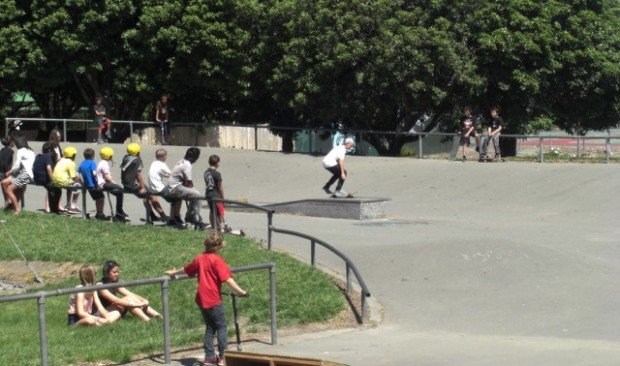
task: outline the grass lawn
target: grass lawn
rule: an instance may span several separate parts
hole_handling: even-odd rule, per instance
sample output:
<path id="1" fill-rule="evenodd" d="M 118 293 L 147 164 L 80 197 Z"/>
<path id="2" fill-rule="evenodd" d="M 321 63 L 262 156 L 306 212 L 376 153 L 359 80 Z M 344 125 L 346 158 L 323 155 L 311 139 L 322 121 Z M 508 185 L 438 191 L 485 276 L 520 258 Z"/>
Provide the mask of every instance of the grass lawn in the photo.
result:
<path id="1" fill-rule="evenodd" d="M 105 260 L 114 259 L 121 265 L 121 281 L 126 280 L 162 276 L 165 269 L 183 266 L 201 252 L 204 233 L 191 230 L 179 231 L 173 229 L 123 225 L 36 213 L 23 212 L 18 218 L 0 213 L 0 219 L 9 221 L 5 225 L 29 260 L 94 264 L 99 268 Z M 135 354 L 163 350 L 162 322 L 157 320 L 144 323 L 130 315 L 114 324 L 98 328 L 70 327 L 66 325 L 67 295 L 46 299 L 47 329 L 50 365 L 59 365 L 98 360 L 127 361 Z M 345 301 L 328 276 L 281 253 L 268 252 L 250 239 L 226 236 L 227 248 L 220 252 L 230 266 L 239 266 L 274 261 L 277 265 L 278 325 L 302 324 L 327 320 L 345 308 Z M 0 304 L 0 365 L 40 365 L 37 309 L 36 300 Z M 195 302 L 195 280 L 173 281 L 170 287 L 170 321 L 173 347 L 201 344 L 204 326 Z M 247 319 L 246 331 L 260 331 L 269 329 L 269 307 L 268 276 L 266 271 L 238 273 L 235 278 L 252 296 L 238 300 L 240 316 Z M 154 309 L 161 310 L 160 285 L 130 288 L 150 300 Z M 3 229 L 0 229 L 0 260 L 21 259 Z M 73 280 L 48 286 L 43 289 L 72 287 L 80 284 L 77 276 Z M 232 320 L 229 298 L 224 298 L 230 325 Z"/>

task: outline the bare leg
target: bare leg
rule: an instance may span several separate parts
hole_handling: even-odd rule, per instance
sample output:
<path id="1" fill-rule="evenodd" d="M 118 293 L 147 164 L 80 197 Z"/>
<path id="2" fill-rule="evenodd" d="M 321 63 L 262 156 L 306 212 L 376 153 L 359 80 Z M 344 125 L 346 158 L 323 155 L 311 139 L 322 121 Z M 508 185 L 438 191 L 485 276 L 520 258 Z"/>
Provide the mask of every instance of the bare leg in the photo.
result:
<path id="1" fill-rule="evenodd" d="M 6 190 L 7 196 L 8 196 L 10 201 L 13 206 L 14 214 L 15 215 L 19 214 L 20 210 L 18 199 L 15 193 L 15 192 L 18 188 L 17 186 L 11 183 Z"/>
<path id="2" fill-rule="evenodd" d="M 158 214 L 163 215 L 165 215 L 165 213 L 161 205 L 158 200 L 158 198 L 154 196 L 150 196 L 149 199 L 152 206 Z"/>

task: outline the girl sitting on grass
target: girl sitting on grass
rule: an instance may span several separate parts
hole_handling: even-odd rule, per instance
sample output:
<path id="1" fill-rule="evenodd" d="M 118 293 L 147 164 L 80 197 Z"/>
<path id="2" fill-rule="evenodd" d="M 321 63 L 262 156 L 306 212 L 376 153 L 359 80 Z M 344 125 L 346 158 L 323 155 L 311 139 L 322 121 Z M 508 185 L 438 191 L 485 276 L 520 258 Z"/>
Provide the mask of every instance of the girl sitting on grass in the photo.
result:
<path id="1" fill-rule="evenodd" d="M 144 321 L 149 321 L 151 317 L 162 318 L 160 314 L 149 306 L 149 301 L 123 287 L 119 287 L 112 289 L 99 291 L 99 295 L 101 302 L 108 312 L 116 311 L 123 315 L 128 311 L 139 318 Z M 112 260 L 107 260 L 103 266 L 103 277 L 100 283 L 106 284 L 119 282 L 120 268 L 118 263 Z"/>
<path id="2" fill-rule="evenodd" d="M 102 305 L 96 292 L 81 292 L 76 294 L 72 294 L 69 299 L 68 310 L 68 325 L 79 325 L 100 326 L 106 323 L 116 321 L 120 316 L 120 312 L 108 312 Z M 90 286 L 95 284 L 95 272 L 92 267 L 85 265 L 79 269 L 79 276 L 81 284 L 76 287 Z"/>

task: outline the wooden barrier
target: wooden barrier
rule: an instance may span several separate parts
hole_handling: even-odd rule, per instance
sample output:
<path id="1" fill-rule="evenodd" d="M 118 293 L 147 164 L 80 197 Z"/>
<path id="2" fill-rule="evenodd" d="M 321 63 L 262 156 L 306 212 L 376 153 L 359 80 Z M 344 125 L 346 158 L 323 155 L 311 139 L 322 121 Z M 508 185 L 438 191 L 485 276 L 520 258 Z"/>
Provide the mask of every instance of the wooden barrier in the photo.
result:
<path id="1" fill-rule="evenodd" d="M 301 358 L 275 355 L 271 355 L 232 351 L 227 351 L 225 354 L 225 364 L 228 366 L 348 366 L 343 364 L 313 359 Z"/>

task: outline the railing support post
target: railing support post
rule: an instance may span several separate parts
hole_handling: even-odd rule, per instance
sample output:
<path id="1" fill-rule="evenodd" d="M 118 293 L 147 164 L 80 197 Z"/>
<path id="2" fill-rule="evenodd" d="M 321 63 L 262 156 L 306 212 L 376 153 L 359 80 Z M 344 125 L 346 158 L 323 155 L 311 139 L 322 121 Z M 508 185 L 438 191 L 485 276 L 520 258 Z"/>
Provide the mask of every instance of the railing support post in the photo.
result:
<path id="1" fill-rule="evenodd" d="M 5 118 L 5 135 L 4 135 L 5 137 L 8 136 L 9 130 L 9 125 L 11 121 L 11 119 L 9 118 Z"/>
<path id="2" fill-rule="evenodd" d="M 87 212 L 86 193 L 86 189 L 84 186 L 82 189 L 82 218 L 85 219 L 86 219 L 88 214 Z"/>
<path id="3" fill-rule="evenodd" d="M 268 212 L 268 240 L 267 244 L 268 246 L 268 250 L 272 251 L 272 233 L 273 215 L 274 211 L 269 211 L 271 212 Z"/>
<path id="4" fill-rule="evenodd" d="M 423 135 L 419 134 L 418 143 L 419 154 L 418 159 L 422 159 L 423 155 L 423 143 L 422 138 L 423 140 Z"/>
<path id="5" fill-rule="evenodd" d="M 361 323 L 363 324 L 366 311 L 366 294 L 362 292 L 361 297 L 361 302 L 360 311 L 361 311 L 360 315 Z"/>
<path id="6" fill-rule="evenodd" d="M 63 119 L 63 141 L 66 142 L 67 142 L 67 123 L 66 119 Z"/>
<path id="7" fill-rule="evenodd" d="M 258 151 L 258 127 L 256 123 L 254 125 L 254 150 Z"/>
<path id="8" fill-rule="evenodd" d="M 131 122 L 129 122 L 130 132 L 130 140 L 132 139 L 134 131 L 133 127 L 133 123 Z"/>
<path id="9" fill-rule="evenodd" d="M 164 345 L 164 360 L 166 365 L 171 364 L 171 348 L 170 331 L 169 308 L 169 298 L 168 294 L 169 280 L 165 279 L 161 284 L 162 303 L 163 321 Z"/>
<path id="10" fill-rule="evenodd" d="M 316 254 L 316 242 L 313 240 L 311 240 L 311 264 L 313 267 L 316 266 L 315 256 Z"/>
<path id="11" fill-rule="evenodd" d="M 610 159 L 610 147 L 611 149 L 610 142 L 610 138 L 606 138 L 606 164 L 608 164 Z"/>
<path id="12" fill-rule="evenodd" d="M 348 263 L 346 263 L 346 290 L 348 294 L 351 291 L 352 287 L 352 285 L 350 273 L 350 267 Z"/>
<path id="13" fill-rule="evenodd" d="M 581 142 L 578 136 L 577 139 L 577 148 L 576 157 L 579 158 L 580 156 L 581 150 L 580 152 L 581 148 Z"/>
<path id="14" fill-rule="evenodd" d="M 276 290 L 276 266 L 274 262 L 272 266 L 269 270 L 269 275 L 270 297 L 270 305 L 271 327 L 271 344 L 276 346 L 277 342 L 277 313 Z"/>
<path id="15" fill-rule="evenodd" d="M 544 162 L 543 143 L 544 145 L 543 138 L 543 137 L 539 137 L 539 159 L 540 163 L 542 163 Z"/>
<path id="16" fill-rule="evenodd" d="M 38 306 L 39 328 L 40 343 L 41 361 L 42 366 L 48 366 L 47 348 L 46 329 L 45 306 L 45 296 L 42 292 L 37 300 Z"/>

